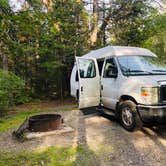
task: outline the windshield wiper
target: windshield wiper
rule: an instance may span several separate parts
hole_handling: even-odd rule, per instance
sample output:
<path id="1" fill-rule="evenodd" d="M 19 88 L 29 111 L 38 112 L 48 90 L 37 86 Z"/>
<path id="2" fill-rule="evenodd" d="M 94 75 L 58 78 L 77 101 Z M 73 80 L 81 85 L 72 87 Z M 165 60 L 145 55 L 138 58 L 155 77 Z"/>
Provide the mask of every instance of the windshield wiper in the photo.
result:
<path id="1" fill-rule="evenodd" d="M 151 71 L 158 72 L 166 72 L 166 70 L 153 70 Z"/>
<path id="2" fill-rule="evenodd" d="M 149 74 L 154 74 L 152 72 L 141 70 L 130 70 L 130 69 L 126 72 L 133 72 L 140 73 L 138 72 Z"/>

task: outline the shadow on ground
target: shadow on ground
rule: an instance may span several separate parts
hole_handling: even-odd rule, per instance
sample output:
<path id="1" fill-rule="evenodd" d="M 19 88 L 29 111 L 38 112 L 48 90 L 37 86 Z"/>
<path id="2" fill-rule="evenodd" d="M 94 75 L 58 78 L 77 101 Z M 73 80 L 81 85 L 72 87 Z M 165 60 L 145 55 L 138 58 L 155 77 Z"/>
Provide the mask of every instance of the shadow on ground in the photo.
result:
<path id="1" fill-rule="evenodd" d="M 83 109 L 85 110 L 81 110 L 78 117 L 78 124 L 76 134 L 76 158 L 74 162 L 73 163 L 74 166 L 85 166 L 83 165 L 90 166 L 100 166 L 100 162 L 97 155 L 89 148 L 87 141 L 86 125 L 85 122 L 86 118 L 89 118 L 89 116 L 95 116 L 99 113 L 94 109 L 94 110 L 92 109 L 88 111 L 87 109 Z"/>
<path id="2" fill-rule="evenodd" d="M 117 165 L 115 166 L 122 165 L 139 165 L 137 166 L 144 165 L 150 165 L 154 166 L 159 165 L 166 165 L 166 160 L 165 156 L 166 150 L 166 129 L 165 125 L 150 126 L 146 126 L 142 128 L 142 130 L 134 132 L 129 132 L 123 129 L 113 115 L 104 114 L 104 113 L 100 114 L 97 110 L 85 109 L 87 110 L 82 110 L 84 116 L 94 117 L 95 118 L 90 118 L 86 124 L 86 133 L 90 139 L 88 139 L 88 144 L 86 140 L 86 146 L 89 145 L 88 149 L 92 149 L 94 150 L 89 151 L 94 155 L 94 160 L 97 156 L 97 160 L 100 165 Z M 91 144 L 98 146 L 100 150 L 98 151 L 95 150 L 91 146 Z M 94 137 L 94 140 L 91 138 Z M 94 120 L 96 117 L 96 121 Z M 85 120 L 84 123 L 85 125 Z"/>

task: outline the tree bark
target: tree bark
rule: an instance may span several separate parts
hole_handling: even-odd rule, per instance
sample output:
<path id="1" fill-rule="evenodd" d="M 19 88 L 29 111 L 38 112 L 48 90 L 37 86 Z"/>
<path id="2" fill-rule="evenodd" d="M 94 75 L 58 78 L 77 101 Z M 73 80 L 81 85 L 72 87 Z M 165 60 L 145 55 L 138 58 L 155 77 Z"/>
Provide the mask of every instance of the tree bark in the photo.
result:
<path id="1" fill-rule="evenodd" d="M 0 51 L 1 49 L 0 55 L 2 59 L 1 58 L 2 62 L 2 68 L 4 71 L 8 71 L 8 56 L 7 56 L 5 48 L 3 43 L 1 41 L 0 44 Z"/>
<path id="2" fill-rule="evenodd" d="M 98 32 L 97 37 L 99 39 L 100 43 L 105 45 L 106 43 L 106 38 L 105 34 L 106 32 L 106 28 L 109 22 L 111 15 L 111 9 L 108 14 L 106 15 L 108 16 L 103 17 L 103 23 L 102 23 Z"/>
<path id="3" fill-rule="evenodd" d="M 94 47 L 97 40 L 98 26 L 98 0 L 93 0 L 93 7 L 92 22 L 92 27 L 91 25 L 92 29 L 91 27 L 90 40 L 90 46 L 93 47 Z"/>
<path id="4" fill-rule="evenodd" d="M 42 0 L 44 5 L 47 7 L 48 11 L 52 11 L 53 9 L 53 0 Z"/>
<path id="5" fill-rule="evenodd" d="M 2 59 L 2 66 L 4 71 L 8 72 L 8 56 L 4 53 L 6 52 L 3 52 Z"/>

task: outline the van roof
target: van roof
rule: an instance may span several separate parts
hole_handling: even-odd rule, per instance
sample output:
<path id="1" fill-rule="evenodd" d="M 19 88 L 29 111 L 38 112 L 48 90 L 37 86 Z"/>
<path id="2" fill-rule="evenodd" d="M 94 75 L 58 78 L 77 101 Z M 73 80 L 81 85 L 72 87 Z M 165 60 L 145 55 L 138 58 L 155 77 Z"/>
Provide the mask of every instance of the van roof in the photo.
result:
<path id="1" fill-rule="evenodd" d="M 104 47 L 99 49 L 90 51 L 89 53 L 84 55 L 83 57 L 87 58 L 85 57 L 100 59 L 111 56 L 144 56 L 142 55 L 151 56 L 157 56 L 154 53 L 147 49 L 143 48 L 136 47 L 120 46 L 109 46 L 111 45 Z"/>

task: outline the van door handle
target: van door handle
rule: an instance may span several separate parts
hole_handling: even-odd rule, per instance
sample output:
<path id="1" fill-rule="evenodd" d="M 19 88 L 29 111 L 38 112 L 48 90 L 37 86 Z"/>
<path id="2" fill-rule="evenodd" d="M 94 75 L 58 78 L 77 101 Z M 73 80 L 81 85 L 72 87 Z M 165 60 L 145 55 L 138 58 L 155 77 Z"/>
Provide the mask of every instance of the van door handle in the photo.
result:
<path id="1" fill-rule="evenodd" d="M 83 92 L 83 86 L 81 86 L 81 92 Z"/>
<path id="2" fill-rule="evenodd" d="M 101 90 L 103 90 L 103 85 L 101 85 Z"/>

